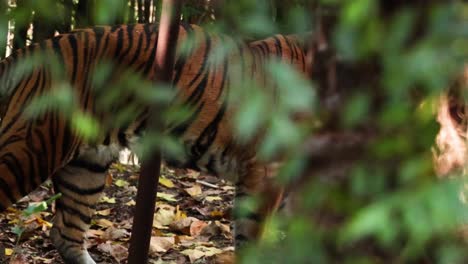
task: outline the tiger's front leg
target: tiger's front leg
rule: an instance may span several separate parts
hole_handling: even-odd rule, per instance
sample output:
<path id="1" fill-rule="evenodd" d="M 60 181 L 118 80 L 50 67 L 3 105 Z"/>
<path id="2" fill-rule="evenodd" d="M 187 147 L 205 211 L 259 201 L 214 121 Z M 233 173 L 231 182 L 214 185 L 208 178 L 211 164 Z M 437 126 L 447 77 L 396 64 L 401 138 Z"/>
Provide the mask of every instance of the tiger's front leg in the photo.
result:
<path id="1" fill-rule="evenodd" d="M 95 205 L 99 200 L 101 193 L 105 186 L 106 172 L 111 162 L 114 161 L 116 153 L 109 149 L 101 146 L 98 148 L 93 148 L 82 152 L 79 157 L 73 160 L 66 166 L 57 172 L 52 178 L 56 193 L 60 192 L 63 195 L 56 201 L 56 214 L 50 234 L 52 242 L 59 252 L 66 264 L 95 264 L 95 262 L 90 256 L 84 245 L 85 233 L 88 229 L 90 225 L 92 217 L 95 211 Z"/>

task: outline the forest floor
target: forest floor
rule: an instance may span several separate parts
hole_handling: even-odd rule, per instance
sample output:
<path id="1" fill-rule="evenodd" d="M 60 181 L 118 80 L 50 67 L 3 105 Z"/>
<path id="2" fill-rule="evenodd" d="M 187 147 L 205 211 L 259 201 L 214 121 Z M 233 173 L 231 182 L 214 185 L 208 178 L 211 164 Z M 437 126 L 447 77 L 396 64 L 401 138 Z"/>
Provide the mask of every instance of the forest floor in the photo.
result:
<path id="1" fill-rule="evenodd" d="M 234 187 L 214 177 L 189 170 L 175 170 L 163 166 L 158 193 L 158 199 L 153 227 L 150 251 L 150 263 L 211 263 L 220 262 L 220 258 L 233 255 L 230 214 L 234 193 Z M 129 165 L 114 164 L 108 172 L 107 188 L 99 203 L 88 234 L 87 245 L 89 252 L 97 263 L 126 263 L 137 187 L 138 167 Z M 0 263 L 20 264 L 33 263 L 40 264 L 63 263 L 48 237 L 54 210 L 53 205 L 44 211 L 26 217 L 22 211 L 29 205 L 47 200 L 53 194 L 52 185 L 47 183 L 0 216 Z M 18 243 L 18 235 L 14 232 L 20 228 L 24 230 Z"/>

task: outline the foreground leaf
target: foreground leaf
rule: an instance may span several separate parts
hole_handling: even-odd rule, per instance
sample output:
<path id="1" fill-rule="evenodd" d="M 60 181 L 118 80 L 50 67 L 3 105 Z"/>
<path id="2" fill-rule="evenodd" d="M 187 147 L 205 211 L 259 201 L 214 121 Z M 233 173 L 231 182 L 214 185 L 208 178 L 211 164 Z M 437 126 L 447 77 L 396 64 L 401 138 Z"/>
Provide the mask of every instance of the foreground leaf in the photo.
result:
<path id="1" fill-rule="evenodd" d="M 174 183 L 171 180 L 164 177 L 160 177 L 159 182 L 162 185 L 168 188 L 172 188 L 174 187 Z"/>
<path id="2" fill-rule="evenodd" d="M 166 252 L 170 249 L 175 245 L 175 237 L 162 237 L 159 236 L 155 237 L 151 237 L 150 246 L 150 254 L 154 254 L 157 252 L 162 253 Z"/>
<path id="3" fill-rule="evenodd" d="M 215 255 L 224 252 L 220 249 L 212 247 L 199 246 L 194 249 L 187 249 L 181 252 L 183 254 L 189 257 L 191 263 L 203 257 L 208 257 L 213 256 Z"/>

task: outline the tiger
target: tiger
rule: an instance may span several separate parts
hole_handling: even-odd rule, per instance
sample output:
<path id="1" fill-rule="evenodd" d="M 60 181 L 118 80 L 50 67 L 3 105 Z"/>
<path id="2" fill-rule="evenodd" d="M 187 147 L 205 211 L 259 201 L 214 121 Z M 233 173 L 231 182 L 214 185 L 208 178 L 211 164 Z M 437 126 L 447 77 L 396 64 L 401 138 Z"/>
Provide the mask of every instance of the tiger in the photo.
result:
<path id="1" fill-rule="evenodd" d="M 144 105 L 130 124 L 105 131 L 99 140 L 89 141 L 72 129 L 68 120 L 59 111 L 49 111 L 34 119 L 25 117 L 26 106 L 34 99 L 52 90 L 56 81 L 46 61 L 21 77 L 13 78 L 13 66 L 37 54 L 55 54 L 65 73 L 65 79 L 78 96 L 78 105 L 83 111 L 93 114 L 99 121 L 112 117 L 112 113 L 104 113 L 100 111 L 91 79 L 93 70 L 100 62 L 108 60 L 117 64 L 109 84 L 117 83 L 121 69 L 131 69 L 149 81 L 154 81 L 156 71 L 155 62 L 158 32 L 156 24 L 133 24 L 135 25 L 97 26 L 66 33 L 16 51 L 0 63 L 1 90 L 10 91 L 4 108 L 0 125 L 0 213 L 46 181 L 51 178 L 55 192 L 63 194 L 56 202 L 56 211 L 49 237 L 65 263 L 88 264 L 95 263 L 84 245 L 86 232 L 90 225 L 95 206 L 105 186 L 107 169 L 116 159 L 123 148 L 133 148 L 145 131 L 150 108 Z M 227 75 L 235 60 L 241 66 L 240 78 L 252 78 L 266 83 L 264 64 L 271 57 L 293 67 L 302 74 L 306 75 L 308 71 L 306 61 L 307 51 L 304 38 L 299 35 L 275 35 L 262 40 L 250 42 L 242 42 L 222 34 L 209 32 L 199 26 L 181 23 L 176 47 L 181 47 L 192 37 L 199 41 L 184 52 L 177 50 L 172 79 L 178 104 L 191 106 L 194 110 L 183 121 L 168 127 L 165 132 L 175 136 L 183 146 L 185 154 L 180 157 L 164 157 L 168 164 L 178 167 L 195 169 L 232 181 L 236 187 L 235 201 L 255 195 L 263 197 L 257 210 L 234 218 L 234 239 L 236 248 L 258 239 L 262 231 L 262 223 L 281 203 L 285 189 L 276 185 L 266 162 L 258 158 L 259 139 L 255 136 L 250 142 L 240 142 L 238 137 L 234 134 L 232 121 L 236 107 L 229 102 L 232 79 Z M 222 46 L 234 47 L 219 63 L 210 63 L 208 56 Z"/>

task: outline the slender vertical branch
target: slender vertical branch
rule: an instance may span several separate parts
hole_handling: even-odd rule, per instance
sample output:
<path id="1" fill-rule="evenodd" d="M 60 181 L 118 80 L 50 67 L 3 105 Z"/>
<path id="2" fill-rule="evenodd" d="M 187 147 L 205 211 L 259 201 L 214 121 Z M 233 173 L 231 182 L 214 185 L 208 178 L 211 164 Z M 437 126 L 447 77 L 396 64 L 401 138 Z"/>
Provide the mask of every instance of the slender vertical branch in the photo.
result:
<path id="1" fill-rule="evenodd" d="M 31 21 L 32 15 L 32 11 L 30 7 L 30 4 L 28 0 L 16 0 L 16 10 L 14 19 L 15 21 L 14 36 L 13 45 L 13 49 L 18 49 L 22 48 L 26 46 L 27 34 Z"/>
<path id="2" fill-rule="evenodd" d="M 64 12 L 63 19 L 61 25 L 58 29 L 61 33 L 71 31 L 72 27 L 72 13 L 74 5 L 73 4 L 73 0 L 62 0 L 63 8 Z"/>
<path id="3" fill-rule="evenodd" d="M 39 42 L 48 38 L 53 37 L 55 30 L 59 23 L 60 19 L 59 17 L 52 17 L 45 12 L 44 7 L 38 4 L 34 4 L 33 31 L 33 42 Z"/>
<path id="4" fill-rule="evenodd" d="M 135 14 L 136 0 L 130 0 L 129 10 L 128 13 L 129 11 L 128 20 L 130 24 L 135 23 L 136 19 Z"/>
<path id="5" fill-rule="evenodd" d="M 144 15 L 145 23 L 149 23 L 150 22 L 151 14 L 151 0 L 145 0 L 144 3 Z"/>
<path id="6" fill-rule="evenodd" d="M 144 0 L 137 0 L 137 5 L 138 5 L 137 9 L 138 23 L 142 23 L 145 22 L 144 19 L 143 11 L 144 7 Z"/>
<path id="7" fill-rule="evenodd" d="M 93 12 L 93 0 L 79 0 L 77 7 L 76 19 L 78 28 L 82 28 L 87 27 L 94 24 Z"/>
<path id="8" fill-rule="evenodd" d="M 147 263 L 150 239 L 156 199 L 158 181 L 160 173 L 161 157 L 160 148 L 152 150 L 142 163 L 139 180 L 136 206 L 129 252 L 129 264 L 136 264 Z M 181 0 L 163 0 L 163 11 L 160 22 L 157 45 L 156 61 L 154 70 L 156 74 L 156 82 L 162 82 L 169 83 L 171 79 L 174 65 L 175 49 L 177 41 L 179 28 L 180 13 L 182 2 Z M 154 105 L 149 112 L 154 114 L 149 117 L 148 127 L 149 135 L 152 131 L 163 132 L 163 121 L 160 116 L 153 113 L 161 113 L 163 106 L 159 105 Z M 159 87 L 158 89 L 164 89 Z"/>

